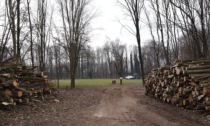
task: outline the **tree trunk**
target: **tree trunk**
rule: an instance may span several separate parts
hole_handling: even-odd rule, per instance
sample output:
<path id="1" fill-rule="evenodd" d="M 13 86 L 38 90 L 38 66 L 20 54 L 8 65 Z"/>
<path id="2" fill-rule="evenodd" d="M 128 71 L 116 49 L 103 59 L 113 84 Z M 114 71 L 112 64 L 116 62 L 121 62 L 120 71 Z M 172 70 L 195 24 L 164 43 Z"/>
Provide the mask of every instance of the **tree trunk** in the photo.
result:
<path id="1" fill-rule="evenodd" d="M 77 48 L 75 43 L 72 43 L 71 48 L 69 51 L 70 51 L 70 68 L 71 78 L 71 82 L 70 86 L 71 88 L 75 88 L 75 78 L 76 72 L 77 64 L 78 60 L 77 62 L 78 59 L 76 55 L 78 54 L 76 53 L 77 51 L 76 52 Z"/>
<path id="2" fill-rule="evenodd" d="M 75 88 L 75 74 L 73 73 L 71 73 L 71 86 L 69 87 L 74 88 Z"/>
<path id="3" fill-rule="evenodd" d="M 142 55 L 141 48 L 141 42 L 140 33 L 139 24 L 139 20 L 137 17 L 136 22 L 136 37 L 138 45 L 139 56 L 140 64 L 140 70 L 142 75 L 142 79 L 143 85 L 145 84 L 144 73 L 144 67 Z"/>
<path id="4" fill-rule="evenodd" d="M 9 2 L 8 5 L 9 3 L 8 7 L 9 5 L 8 10 L 9 10 L 8 14 L 9 12 L 8 16 L 10 23 L 10 29 L 12 34 L 13 48 L 13 58 L 16 59 L 17 55 L 16 51 L 17 51 L 16 43 L 17 45 L 16 40 L 16 33 L 15 26 L 16 28 L 15 23 L 15 14 L 13 10 L 13 5 L 12 0 L 7 1 Z"/>
<path id="5" fill-rule="evenodd" d="M 30 34 L 30 45 L 31 43 L 30 48 L 31 57 L 32 67 L 34 67 L 34 61 L 33 48 L 33 32 L 31 20 L 30 9 L 30 7 L 29 0 L 27 0 L 27 4 L 28 8 L 27 7 L 28 11 L 27 9 L 28 13 L 29 20 Z"/>
<path id="6" fill-rule="evenodd" d="M 21 49 L 20 46 L 20 0 L 17 0 L 17 59 L 16 57 L 17 61 L 20 61 L 21 60 L 20 49 Z"/>

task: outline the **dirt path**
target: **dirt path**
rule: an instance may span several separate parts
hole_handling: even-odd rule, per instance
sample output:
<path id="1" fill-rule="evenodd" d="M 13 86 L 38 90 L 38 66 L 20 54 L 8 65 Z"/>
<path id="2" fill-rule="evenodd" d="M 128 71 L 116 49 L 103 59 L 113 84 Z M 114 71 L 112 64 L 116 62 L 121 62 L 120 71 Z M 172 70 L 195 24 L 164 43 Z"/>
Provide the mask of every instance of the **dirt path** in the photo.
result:
<path id="1" fill-rule="evenodd" d="M 172 106 L 149 97 L 145 96 L 144 93 L 145 91 L 143 86 L 137 85 L 125 85 L 121 86 L 117 85 L 116 86 L 98 87 L 91 88 L 87 87 L 77 88 L 73 90 L 67 90 L 69 91 L 61 90 L 58 98 L 61 102 L 57 103 L 47 101 L 44 103 L 38 103 L 31 106 L 23 106 L 18 108 L 16 112 L 0 111 L 0 126 L 35 126 L 39 125 L 46 126 L 210 126 L 209 120 L 207 114 L 200 113 L 197 111 L 190 110 L 186 110 L 183 108 Z"/>
<path id="2" fill-rule="evenodd" d="M 93 107 L 93 112 L 92 117 L 90 116 L 91 123 L 86 125 L 99 126 L 134 126 L 140 126 L 138 125 L 147 126 L 182 126 L 184 125 L 189 126 L 187 125 L 196 126 L 201 126 L 206 125 L 202 122 L 198 122 L 201 120 L 197 120 L 192 117 L 194 115 L 188 115 L 186 116 L 182 114 L 184 113 L 179 113 L 175 110 L 169 108 L 177 108 L 166 105 L 164 107 L 164 103 L 157 103 L 157 101 L 153 99 L 149 98 L 144 95 L 144 90 L 142 90 L 142 87 L 117 86 L 119 87 L 111 87 L 107 89 L 106 90 L 103 95 L 100 104 L 97 105 Z M 182 111 L 184 110 L 179 110 Z"/>
<path id="3" fill-rule="evenodd" d="M 132 95 L 131 91 L 126 88 L 117 87 L 114 87 L 107 89 L 104 95 L 103 96 L 101 101 L 99 105 L 97 105 L 96 109 L 93 115 L 94 117 L 99 118 L 103 118 L 104 120 L 99 122 L 95 125 L 107 126 L 108 125 L 134 125 L 135 123 L 135 119 L 133 113 L 133 108 L 137 108 L 137 99 Z"/>

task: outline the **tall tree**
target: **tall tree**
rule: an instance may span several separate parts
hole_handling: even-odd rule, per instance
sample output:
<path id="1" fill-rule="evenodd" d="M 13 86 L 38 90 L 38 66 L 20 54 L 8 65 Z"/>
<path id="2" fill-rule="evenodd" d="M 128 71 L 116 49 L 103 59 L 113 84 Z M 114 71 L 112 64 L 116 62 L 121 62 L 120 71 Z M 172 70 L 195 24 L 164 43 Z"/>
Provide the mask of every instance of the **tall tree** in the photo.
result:
<path id="1" fill-rule="evenodd" d="M 21 60 L 21 56 L 20 51 L 21 53 L 20 40 L 21 29 L 20 24 L 21 17 L 20 8 L 20 2 L 22 1 L 18 0 L 8 0 L 8 1 L 6 0 L 5 3 L 7 10 L 7 16 L 9 21 L 11 33 L 12 33 L 13 49 L 13 57 L 16 61 L 20 61 Z"/>
<path id="2" fill-rule="evenodd" d="M 154 33 L 152 23 L 149 16 L 150 14 L 148 10 L 147 11 L 146 7 L 144 7 L 144 10 L 147 21 L 147 26 L 148 24 L 149 30 L 152 38 L 152 42 L 151 40 L 153 46 L 151 47 L 153 47 L 155 58 L 154 56 L 154 61 L 157 65 L 158 68 L 160 65 L 160 61 L 159 57 L 160 53 L 159 44 L 156 42 Z"/>
<path id="3" fill-rule="evenodd" d="M 10 27 L 10 23 L 8 22 L 7 15 L 7 11 L 4 11 L 4 13 L 2 17 L 3 17 L 2 24 L 0 25 L 0 29 L 2 29 L 0 33 L 1 36 L 0 41 L 0 62 L 4 60 L 5 56 L 7 56 L 7 54 L 9 54 L 7 50 L 7 45 L 10 38 L 11 32 Z M 3 13 L 3 10 L 2 11 Z"/>
<path id="4" fill-rule="evenodd" d="M 108 72 L 110 79 L 112 76 L 112 68 L 111 55 L 111 47 L 110 42 L 107 41 L 104 46 L 103 51 L 105 54 L 106 59 L 108 64 Z"/>
<path id="5" fill-rule="evenodd" d="M 34 67 L 34 55 L 33 52 L 34 54 L 33 49 L 33 44 L 34 46 L 33 39 L 33 30 L 31 18 L 30 4 L 30 2 L 31 1 L 27 0 L 27 6 L 28 18 L 29 22 L 30 36 L 30 47 L 31 59 L 32 67 Z"/>
<path id="6" fill-rule="evenodd" d="M 194 1 L 188 0 L 184 1 L 180 0 L 170 0 L 170 2 L 171 6 L 175 7 L 180 12 L 182 19 L 179 20 L 179 24 L 182 24 L 182 27 L 180 29 L 185 37 L 188 39 L 189 46 L 192 48 L 193 57 L 196 58 L 203 58 L 208 57 L 209 48 L 208 48 L 209 28 L 209 7 L 210 3 L 208 0 L 198 1 Z"/>
<path id="7" fill-rule="evenodd" d="M 111 42 L 112 55 L 113 53 L 115 67 L 119 77 L 123 77 L 124 75 L 124 61 L 125 63 L 124 58 L 125 53 L 126 49 L 125 51 L 126 46 L 121 44 L 120 45 L 120 41 L 121 40 L 117 39 L 116 40 Z"/>
<path id="8" fill-rule="evenodd" d="M 60 6 L 60 11 L 62 18 L 63 24 L 63 28 L 65 40 L 65 49 L 68 56 L 70 62 L 71 82 L 71 88 L 74 88 L 75 86 L 75 80 L 76 70 L 79 59 L 79 55 L 81 50 L 85 45 L 88 41 L 88 34 L 87 29 L 90 22 L 94 15 L 88 10 L 89 0 L 58 0 L 58 2 Z"/>
<path id="9" fill-rule="evenodd" d="M 130 55 L 130 68 L 131 72 L 130 70 L 132 76 L 134 73 L 133 69 L 134 71 L 133 66 L 133 56 L 131 52 Z"/>
<path id="10" fill-rule="evenodd" d="M 21 51 L 20 44 L 20 31 L 21 33 L 20 25 L 20 0 L 17 0 L 17 59 L 20 60 L 21 58 L 20 49 Z"/>
<path id="11" fill-rule="evenodd" d="M 140 26 L 141 13 L 144 5 L 144 0 L 124 0 L 124 3 L 119 0 L 118 1 L 118 2 L 122 8 L 126 11 L 133 22 L 133 23 L 135 27 L 135 34 L 138 47 L 139 58 L 140 62 L 140 72 L 141 70 L 143 84 L 145 83 L 144 76 L 144 67 L 142 55 L 141 43 Z"/>
<path id="12" fill-rule="evenodd" d="M 46 43 L 46 28 L 47 12 L 47 1 L 45 0 L 38 0 L 37 16 L 37 37 L 39 45 L 38 48 L 39 46 L 39 63 L 40 71 L 45 71 L 45 59 Z"/>
<path id="13" fill-rule="evenodd" d="M 16 13 L 15 9 L 16 7 L 13 1 L 14 0 L 8 0 L 4 1 L 6 2 L 7 11 L 7 15 L 9 20 L 10 28 L 12 36 L 13 46 L 13 58 L 16 59 L 17 57 L 17 43 L 16 39 L 17 41 L 16 36 L 16 25 L 15 21 Z"/>

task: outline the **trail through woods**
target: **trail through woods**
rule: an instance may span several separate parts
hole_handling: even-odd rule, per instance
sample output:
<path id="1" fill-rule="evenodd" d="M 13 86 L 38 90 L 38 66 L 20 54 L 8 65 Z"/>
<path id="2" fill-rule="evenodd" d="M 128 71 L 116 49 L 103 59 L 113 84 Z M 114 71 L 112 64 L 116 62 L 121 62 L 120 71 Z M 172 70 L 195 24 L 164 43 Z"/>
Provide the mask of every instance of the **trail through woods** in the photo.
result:
<path id="1" fill-rule="evenodd" d="M 60 101 L 58 104 L 53 101 L 40 104 L 41 103 L 34 104 L 33 107 L 26 106 L 19 108 L 14 112 L 9 113 L 1 110 L 0 117 L 0 125 L 8 125 L 13 126 L 28 125 L 33 126 L 37 125 L 50 126 L 58 126 L 56 125 L 65 126 L 131 126 L 196 126 L 208 126 L 210 123 L 208 122 L 209 116 L 204 113 L 198 111 L 190 110 L 186 110 L 180 107 L 175 107 L 144 95 L 146 89 L 141 85 L 122 85 L 124 86 L 114 85 L 116 86 L 96 87 L 85 87 L 77 88 L 73 90 L 61 90 L 58 98 Z M 1 114 L 5 114 L 4 116 Z"/>
<path id="2" fill-rule="evenodd" d="M 90 125 L 111 126 L 115 125 L 124 126 L 140 126 L 138 125 L 147 126 L 176 126 L 189 125 L 193 125 L 197 126 L 202 125 L 198 120 L 191 119 L 189 114 L 189 118 L 181 114 L 183 113 L 178 113 L 176 112 L 178 111 L 174 110 L 167 109 L 168 105 L 162 106 L 158 106 L 159 103 L 156 104 L 157 101 L 151 100 L 153 99 L 147 98 L 144 94 L 144 89 L 141 87 L 129 87 L 124 86 L 120 87 L 111 87 L 107 89 L 104 93 L 100 102 L 101 103 L 95 106 L 97 107 L 94 106 L 92 121 L 90 121 Z"/>

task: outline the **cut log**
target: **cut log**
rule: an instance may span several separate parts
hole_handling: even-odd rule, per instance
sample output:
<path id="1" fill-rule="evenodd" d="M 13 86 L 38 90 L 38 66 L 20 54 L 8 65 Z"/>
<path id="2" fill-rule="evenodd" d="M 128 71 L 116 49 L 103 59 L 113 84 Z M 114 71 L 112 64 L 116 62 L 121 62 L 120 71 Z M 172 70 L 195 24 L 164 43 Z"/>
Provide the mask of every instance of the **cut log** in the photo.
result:
<path id="1" fill-rule="evenodd" d="M 210 101 L 205 101 L 205 105 L 208 106 L 210 106 Z"/>
<path id="2" fill-rule="evenodd" d="M 186 72 L 189 74 L 197 74 L 210 73 L 210 70 L 208 69 L 204 69 L 206 70 L 187 70 Z"/>
<path id="3" fill-rule="evenodd" d="M 194 64 L 199 64 L 206 63 L 210 63 L 210 59 L 197 59 L 199 60 L 195 60 L 190 63 Z"/>
<path id="4" fill-rule="evenodd" d="M 193 101 L 193 95 L 191 95 L 193 94 L 189 95 L 188 99 L 189 103 L 192 103 Z"/>
<path id="5" fill-rule="evenodd" d="M 183 87 L 179 87 L 179 94 L 183 94 L 184 88 Z"/>
<path id="6" fill-rule="evenodd" d="M 204 87 L 202 93 L 204 94 L 202 95 L 209 96 L 210 96 L 210 87 Z"/>
<path id="7" fill-rule="evenodd" d="M 210 111 L 210 106 L 205 106 L 205 109 L 208 111 Z"/>
<path id="8" fill-rule="evenodd" d="M 183 93 L 186 94 L 191 94 L 192 90 L 189 86 L 188 88 L 184 88 Z"/>
<path id="9" fill-rule="evenodd" d="M 167 97 L 167 103 L 171 103 L 171 101 L 172 97 Z"/>
<path id="10" fill-rule="evenodd" d="M 203 99 L 204 99 L 205 95 L 199 95 L 197 98 L 199 101 Z"/>
<path id="11" fill-rule="evenodd" d="M 210 83 L 208 82 L 201 82 L 198 84 L 202 87 L 206 87 L 210 86 Z"/>
<path id="12" fill-rule="evenodd" d="M 188 83 L 192 86 L 196 86 L 198 84 L 194 81 L 192 81 Z"/>
<path id="13" fill-rule="evenodd" d="M 21 104 L 28 104 L 31 99 L 34 99 L 34 101 L 39 100 L 45 100 L 46 93 L 48 95 L 49 95 L 55 91 L 51 90 L 51 86 L 49 82 L 48 76 L 43 72 L 39 75 L 43 75 L 41 76 L 36 76 L 36 73 L 34 73 L 34 68 L 28 68 L 28 67 L 21 64 L 16 65 L 18 64 L 9 63 L 8 65 L 4 63 L 4 66 L 0 66 L 0 104 L 5 103 L 5 105 L 7 104 L 16 105 L 16 103 Z"/>
<path id="14" fill-rule="evenodd" d="M 23 96 L 23 92 L 21 91 L 17 91 L 17 97 L 22 97 Z"/>
<path id="15" fill-rule="evenodd" d="M 205 97 L 205 101 L 210 101 L 210 97 Z"/>
<path id="16" fill-rule="evenodd" d="M 166 69 L 161 68 L 157 68 L 153 69 L 149 75 L 146 80 L 146 84 L 145 85 L 148 96 L 154 96 L 164 102 L 169 102 L 173 105 L 178 106 L 185 106 L 185 108 L 192 109 L 205 110 L 205 106 L 210 106 L 210 64 L 210 59 L 197 59 L 195 60 L 190 60 L 186 61 L 176 60 L 172 66 Z"/>
<path id="17" fill-rule="evenodd" d="M 6 98 L 11 98 L 9 97 L 13 96 L 13 94 L 11 90 L 7 89 L 3 91 L 3 93 Z"/>
<path id="18" fill-rule="evenodd" d="M 200 81 L 200 84 L 204 84 L 202 83 L 207 84 L 208 87 L 210 80 L 210 78 L 208 78 L 208 79 Z"/>
<path id="19" fill-rule="evenodd" d="M 1 104 L 6 106 L 11 105 L 13 105 L 13 103 L 3 102 Z"/>
<path id="20" fill-rule="evenodd" d="M 176 75 L 180 75 L 182 71 L 183 70 L 179 67 L 175 67 L 175 71 Z"/>
<path id="21" fill-rule="evenodd" d="M 185 69 L 190 70 L 197 70 L 206 69 L 210 69 L 210 65 L 206 65 L 204 66 L 200 66 L 188 67 Z"/>
<path id="22" fill-rule="evenodd" d="M 19 83 L 15 80 L 10 80 L 8 81 L 7 81 L 3 83 L 1 83 L 5 86 L 10 86 L 19 87 Z"/>
<path id="23" fill-rule="evenodd" d="M 183 102 L 183 106 L 188 106 L 190 102 L 189 101 L 188 99 L 184 99 Z"/>
<path id="24" fill-rule="evenodd" d="M 11 77 L 11 74 L 9 73 L 4 73 L 0 74 L 0 76 L 6 77 L 9 78 Z"/>
<path id="25" fill-rule="evenodd" d="M 194 78 L 195 79 L 198 81 L 204 81 L 209 79 L 210 78 L 210 74 L 201 74 L 200 77 Z"/>

